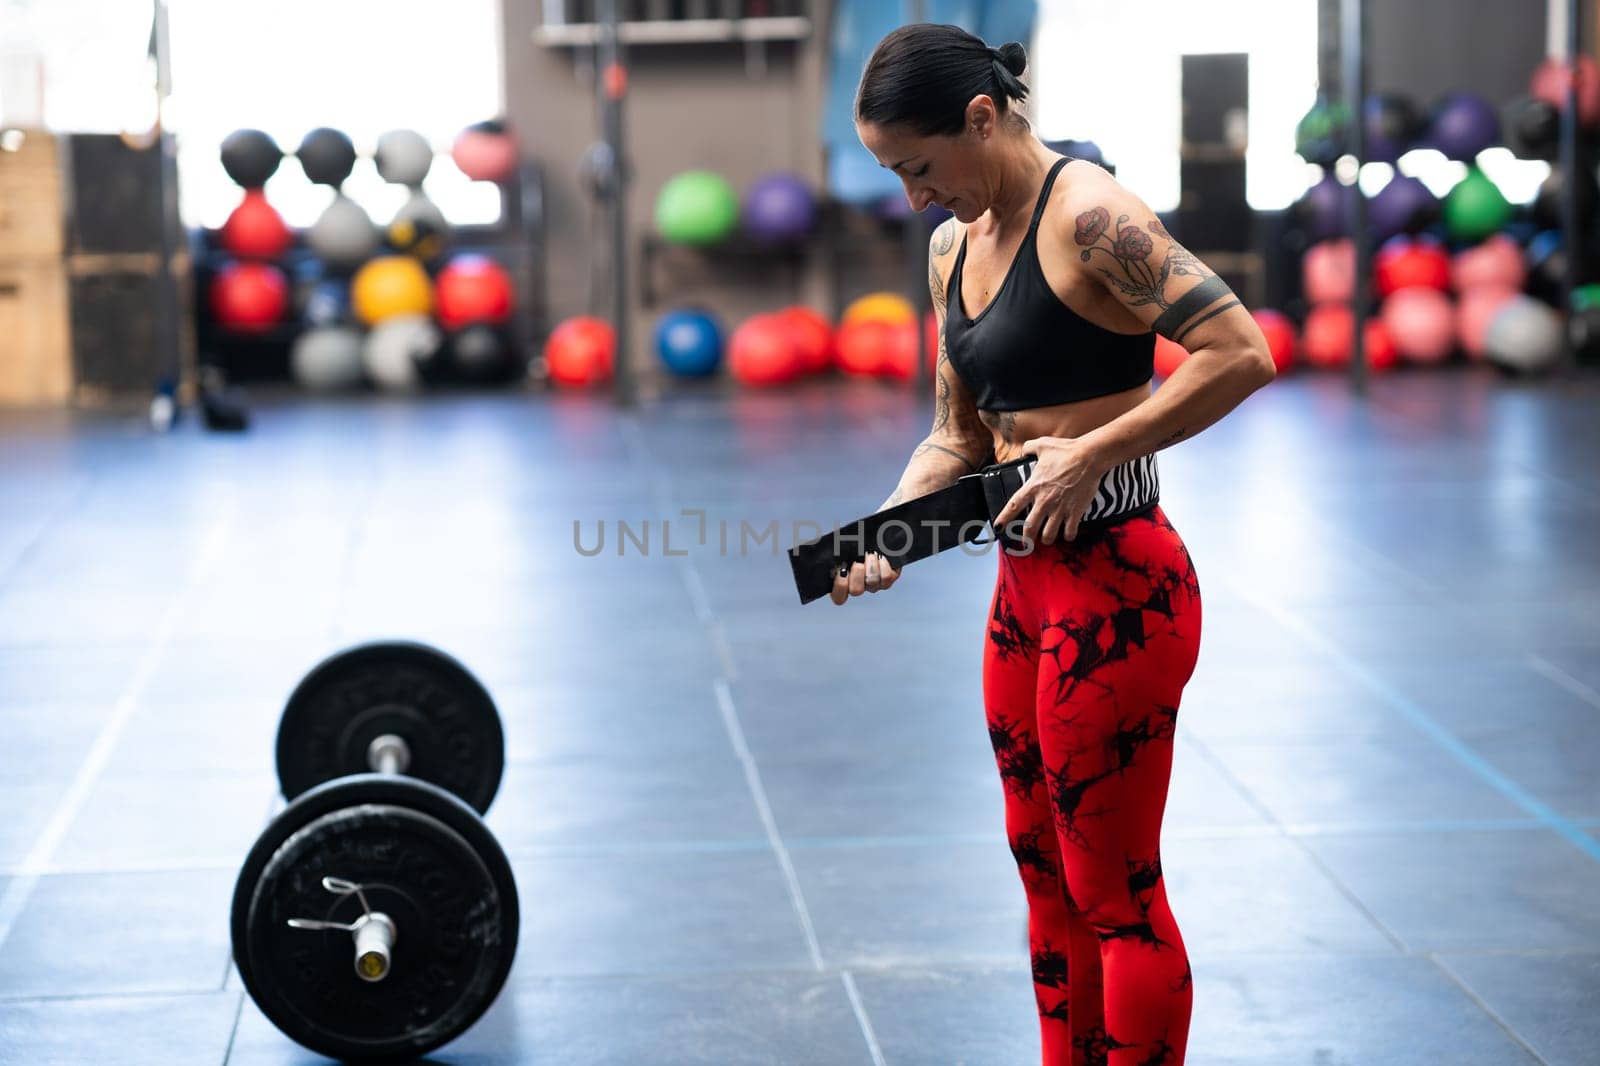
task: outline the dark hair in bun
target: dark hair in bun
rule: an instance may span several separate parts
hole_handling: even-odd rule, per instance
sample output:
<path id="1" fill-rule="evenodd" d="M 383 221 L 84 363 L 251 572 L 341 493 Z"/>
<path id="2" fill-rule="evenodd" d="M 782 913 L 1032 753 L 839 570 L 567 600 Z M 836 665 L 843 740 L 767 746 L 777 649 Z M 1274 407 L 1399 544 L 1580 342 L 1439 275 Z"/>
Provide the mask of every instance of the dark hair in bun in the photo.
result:
<path id="1" fill-rule="evenodd" d="M 965 123 L 966 106 L 977 95 L 989 95 L 1002 114 L 1013 114 L 1009 102 L 1025 100 L 1029 90 L 1019 79 L 1026 69 L 1026 52 L 1022 45 L 1013 41 L 993 50 L 979 38 L 954 25 L 916 23 L 898 28 L 880 41 L 864 69 L 856 100 L 857 120 L 881 125 L 906 124 L 922 136 L 959 134 Z"/>

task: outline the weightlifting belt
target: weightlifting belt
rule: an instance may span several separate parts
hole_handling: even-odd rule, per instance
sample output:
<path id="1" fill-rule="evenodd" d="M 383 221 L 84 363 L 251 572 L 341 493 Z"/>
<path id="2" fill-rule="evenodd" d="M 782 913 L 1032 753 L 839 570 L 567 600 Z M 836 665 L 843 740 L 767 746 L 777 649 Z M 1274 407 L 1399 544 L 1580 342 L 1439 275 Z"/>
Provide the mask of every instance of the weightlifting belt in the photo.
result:
<path id="1" fill-rule="evenodd" d="M 1028 456 L 1005 463 L 993 465 L 958 479 L 953 485 L 875 513 L 789 549 L 789 558 L 802 605 L 830 593 L 840 566 L 862 560 L 870 550 L 879 552 L 895 569 L 965 543 L 983 543 L 980 538 L 992 529 L 994 520 L 1035 467 L 1036 457 Z"/>
<path id="2" fill-rule="evenodd" d="M 879 512 L 789 549 L 791 567 L 802 605 L 829 594 L 841 566 L 864 559 L 867 552 L 877 550 L 895 569 L 962 544 L 987 542 L 980 539 L 988 531 L 1006 550 L 1023 551 L 1027 545 L 1009 534 L 1019 533 L 1028 511 L 1025 507 L 1004 531 L 993 528 L 995 519 L 1035 469 L 1036 457 L 1028 456 L 1005 463 L 992 465 L 958 479 L 954 485 Z M 1079 524 L 1075 543 L 1085 542 L 1104 529 L 1154 509 L 1159 499 L 1159 482 L 1154 453 L 1120 464 L 1102 476 L 1100 488 Z"/>

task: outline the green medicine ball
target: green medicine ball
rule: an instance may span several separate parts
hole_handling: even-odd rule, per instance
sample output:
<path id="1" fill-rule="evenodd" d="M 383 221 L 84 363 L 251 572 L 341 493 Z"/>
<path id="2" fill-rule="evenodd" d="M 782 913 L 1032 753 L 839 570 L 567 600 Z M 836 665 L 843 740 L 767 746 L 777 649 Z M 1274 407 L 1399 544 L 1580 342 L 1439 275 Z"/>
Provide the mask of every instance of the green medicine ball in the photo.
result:
<path id="1" fill-rule="evenodd" d="M 1590 283 L 1575 288 L 1571 296 L 1571 310 L 1575 313 L 1582 313 L 1600 308 L 1600 284 Z"/>
<path id="2" fill-rule="evenodd" d="M 655 216 L 657 229 L 663 238 L 672 243 L 699 245 L 717 243 L 732 232 L 739 218 L 739 203 L 734 191 L 725 179 L 711 171 L 693 170 L 678 174 L 664 185 L 657 200 Z"/>
<path id="3" fill-rule="evenodd" d="M 1451 238 L 1458 241 L 1473 242 L 1480 241 L 1500 231 L 1511 221 L 1514 211 L 1513 207 L 1489 177 L 1479 168 L 1471 167 L 1464 178 L 1452 188 L 1445 199 L 1444 218 L 1447 230 Z"/>

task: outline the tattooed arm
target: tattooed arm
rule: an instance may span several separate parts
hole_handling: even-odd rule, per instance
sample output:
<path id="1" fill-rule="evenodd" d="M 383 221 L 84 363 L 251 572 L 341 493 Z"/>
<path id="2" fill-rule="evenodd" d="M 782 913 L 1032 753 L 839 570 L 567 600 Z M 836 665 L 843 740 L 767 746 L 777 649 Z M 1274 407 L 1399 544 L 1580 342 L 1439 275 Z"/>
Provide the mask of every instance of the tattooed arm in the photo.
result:
<path id="1" fill-rule="evenodd" d="M 970 392 L 952 367 L 945 348 L 943 328 L 947 298 L 945 286 L 955 258 L 956 221 L 948 218 L 931 236 L 929 248 L 929 285 L 938 331 L 938 356 L 936 366 L 935 410 L 931 432 L 914 450 L 897 486 L 880 510 L 952 484 L 957 478 L 980 468 L 992 458 L 992 434 L 980 419 Z"/>
<path id="2" fill-rule="evenodd" d="M 997 516 L 996 525 L 1003 528 L 1027 507 L 1022 536 L 1047 544 L 1073 538 L 1105 472 L 1119 464 L 1172 445 L 1215 423 L 1276 374 L 1260 330 L 1225 283 L 1170 236 L 1146 205 L 1105 173 L 1086 166 L 1050 218 L 1048 237 L 1041 228 L 1041 254 L 1045 238 L 1065 253 L 1070 270 L 1120 303 L 1139 322 L 1186 347 L 1191 355 L 1154 394 L 1109 422 L 1078 437 L 1041 437 L 1023 442 L 1020 451 L 1038 456 L 1036 472 Z"/>
<path id="3" fill-rule="evenodd" d="M 1260 329 L 1226 284 L 1170 235 L 1146 205 L 1107 174 L 1076 186 L 1058 216 L 1056 237 L 1073 253 L 1072 264 L 1100 285 L 1155 332 L 1182 345 L 1192 354 L 1147 401 L 1080 439 L 1090 442 L 1107 468 L 1189 438 L 1214 423 L 1276 375 Z"/>

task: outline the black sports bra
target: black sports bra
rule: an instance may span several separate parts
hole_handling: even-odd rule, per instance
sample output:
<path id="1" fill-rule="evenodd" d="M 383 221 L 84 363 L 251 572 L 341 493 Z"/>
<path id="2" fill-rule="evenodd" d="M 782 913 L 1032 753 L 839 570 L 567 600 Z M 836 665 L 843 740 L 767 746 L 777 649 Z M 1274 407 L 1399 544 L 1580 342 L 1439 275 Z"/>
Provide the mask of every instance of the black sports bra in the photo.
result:
<path id="1" fill-rule="evenodd" d="M 951 364 L 974 395 L 976 408 L 990 411 L 1011 411 L 1078 401 L 1115 393 L 1151 381 L 1155 333 L 1123 334 L 1094 325 L 1065 305 L 1045 281 L 1037 254 L 1036 232 L 1055 179 L 1069 158 L 1061 158 L 1051 168 L 1042 186 L 1027 232 L 996 295 L 976 318 L 968 318 L 961 303 L 961 280 L 967 244 L 964 236 L 950 277 L 944 327 L 946 348 Z"/>

